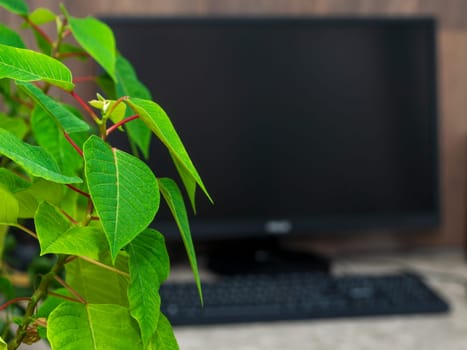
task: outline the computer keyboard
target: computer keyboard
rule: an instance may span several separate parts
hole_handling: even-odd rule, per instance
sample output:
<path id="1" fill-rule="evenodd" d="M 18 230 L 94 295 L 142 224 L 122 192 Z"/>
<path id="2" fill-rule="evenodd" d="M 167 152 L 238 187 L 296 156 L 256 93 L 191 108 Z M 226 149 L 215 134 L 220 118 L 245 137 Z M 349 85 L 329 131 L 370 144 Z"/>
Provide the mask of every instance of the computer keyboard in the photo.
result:
<path id="1" fill-rule="evenodd" d="M 435 313 L 448 311 L 448 305 L 424 283 L 418 275 L 410 273 L 404 274 L 370 275 L 344 275 L 334 276 L 327 274 L 304 273 L 231 276 L 210 282 L 203 283 L 204 306 L 200 306 L 200 300 L 194 283 L 172 283 L 163 285 L 161 289 L 162 311 L 174 325 L 193 325 L 313 319 L 370 316 Z"/>

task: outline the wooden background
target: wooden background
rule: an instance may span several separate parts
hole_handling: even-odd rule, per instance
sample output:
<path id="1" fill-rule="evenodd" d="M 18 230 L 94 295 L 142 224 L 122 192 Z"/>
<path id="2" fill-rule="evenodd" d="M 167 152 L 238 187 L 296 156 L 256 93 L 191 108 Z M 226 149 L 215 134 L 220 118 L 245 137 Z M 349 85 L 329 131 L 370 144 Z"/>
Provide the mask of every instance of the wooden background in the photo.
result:
<path id="1" fill-rule="evenodd" d="M 118 0 L 73 0 L 57 1 L 29 0 L 31 8 L 40 6 L 51 6 L 57 9 L 60 2 L 64 2 L 74 16 L 97 15 L 110 15 L 201 16 L 244 15 L 267 16 L 398 16 L 414 15 L 419 16 L 434 16 L 438 21 L 438 55 L 439 109 L 441 172 L 441 199 L 443 223 L 441 229 L 434 232 L 423 232 L 417 235 L 407 235 L 403 233 L 390 233 L 383 235 L 367 235 L 363 237 L 341 237 L 334 242 L 314 239 L 306 241 L 327 250 L 333 251 L 352 250 L 399 248 L 409 248 L 423 246 L 463 246 L 466 236 L 466 224 L 467 136 L 467 0 Z M 0 11 L 0 20 L 9 24 L 17 22 L 13 16 Z"/>

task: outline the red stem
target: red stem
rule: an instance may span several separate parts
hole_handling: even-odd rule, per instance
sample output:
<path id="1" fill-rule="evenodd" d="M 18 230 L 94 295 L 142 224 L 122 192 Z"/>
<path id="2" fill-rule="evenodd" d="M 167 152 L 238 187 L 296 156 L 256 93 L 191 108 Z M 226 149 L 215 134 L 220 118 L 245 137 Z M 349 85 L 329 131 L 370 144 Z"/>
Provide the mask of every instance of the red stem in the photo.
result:
<path id="1" fill-rule="evenodd" d="M 87 193 L 74 186 L 70 184 L 66 184 L 67 187 L 76 192 L 86 197 L 86 198 L 90 198 L 90 195 Z"/>
<path id="2" fill-rule="evenodd" d="M 114 131 L 119 127 L 129 122 L 138 118 L 139 118 L 139 115 L 135 115 L 128 117 L 113 125 L 107 129 L 106 134 L 107 136 Z"/>
<path id="3" fill-rule="evenodd" d="M 63 210 L 61 209 L 62 214 L 67 217 L 68 220 L 72 223 L 76 225 L 79 223 L 76 220 Z"/>
<path id="4" fill-rule="evenodd" d="M 83 156 L 83 152 L 75 142 L 71 138 L 68 133 L 67 134 L 64 130 L 64 135 L 67 140 L 75 150 L 79 153 L 82 158 Z"/>
<path id="5" fill-rule="evenodd" d="M 9 306 L 18 302 L 23 301 L 28 301 L 32 298 L 26 297 L 17 297 L 19 298 L 15 298 L 7 302 L 0 306 L 0 311 L 4 310 Z"/>
<path id="6" fill-rule="evenodd" d="M 76 299 L 66 296 L 62 295 L 58 293 L 50 292 L 49 290 L 48 295 L 49 295 L 66 300 L 73 302 L 79 303 L 83 303 L 80 300 Z"/>
<path id="7" fill-rule="evenodd" d="M 57 54 L 57 58 L 65 58 L 82 57 L 87 57 L 90 55 L 84 52 L 69 52 L 67 53 L 61 53 Z"/>
<path id="8" fill-rule="evenodd" d="M 73 78 L 73 83 L 91 82 L 94 82 L 96 79 L 96 77 L 92 76 L 83 76 L 81 77 L 77 77 Z"/>
<path id="9" fill-rule="evenodd" d="M 50 44 L 52 45 L 53 43 L 52 39 L 38 26 L 34 23 L 26 16 L 23 17 L 28 24 L 42 37 Z"/>
<path id="10" fill-rule="evenodd" d="M 100 121 L 96 114 L 92 110 L 83 100 L 75 91 L 71 91 L 70 93 L 73 98 L 85 109 L 94 121 L 98 124 L 100 123 Z"/>
<path id="11" fill-rule="evenodd" d="M 123 96 L 116 100 L 112 107 L 108 113 L 108 115 L 111 115 L 114 111 L 118 105 L 129 98 L 128 96 Z"/>
<path id="12" fill-rule="evenodd" d="M 71 29 L 66 29 L 68 30 L 64 31 L 62 37 L 63 35 L 63 39 L 64 38 L 71 34 Z M 65 20 L 64 25 L 67 24 L 67 20 L 65 17 Z"/>
<path id="13" fill-rule="evenodd" d="M 63 280 L 58 276 L 56 274 L 54 277 L 56 281 L 60 284 L 76 297 L 82 304 L 87 304 L 86 300 L 76 291 Z"/>

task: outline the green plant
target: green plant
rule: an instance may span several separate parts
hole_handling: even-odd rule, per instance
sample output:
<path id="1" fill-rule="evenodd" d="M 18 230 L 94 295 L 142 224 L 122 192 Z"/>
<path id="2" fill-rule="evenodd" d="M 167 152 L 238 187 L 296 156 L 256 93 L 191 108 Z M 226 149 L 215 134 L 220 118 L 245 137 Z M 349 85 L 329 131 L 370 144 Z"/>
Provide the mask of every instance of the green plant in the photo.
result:
<path id="1" fill-rule="evenodd" d="M 38 50 L 27 49 L 19 33 L 0 23 L 0 92 L 3 102 L 0 118 L 0 256 L 4 255 L 6 237 L 13 228 L 37 239 L 41 256 L 50 257 L 36 265 L 43 270 L 51 260 L 51 269 L 37 278 L 31 296 L 17 296 L 10 280 L 11 271 L 6 263 L 0 265 L 0 289 L 5 300 L 2 306 L 0 349 L 17 349 L 21 343 L 32 343 L 40 338 L 48 339 L 53 349 L 178 349 L 169 321 L 160 312 L 159 286 L 169 275 L 169 260 L 162 234 L 148 227 L 158 211 L 161 195 L 166 202 L 180 230 L 202 299 L 198 270 L 183 197 L 175 181 L 168 178 L 157 178 L 139 156 L 147 157 L 151 135 L 155 135 L 168 149 L 194 210 L 196 187 L 200 188 L 210 200 L 210 196 L 167 115 L 157 103 L 153 102 L 149 92 L 138 79 L 130 63 L 118 53 L 112 31 L 102 22 L 93 17 L 75 18 L 62 6 L 60 15 L 42 7 L 30 12 L 25 0 L 0 0 L 0 6 L 24 19 L 24 27 L 33 31 Z M 98 77 L 73 77 L 67 65 L 70 59 L 92 59 L 100 65 L 105 73 Z M 88 104 L 75 92 L 75 84 L 89 80 L 95 81 L 107 97 L 99 96 Z M 113 132 L 126 132 L 134 150 L 133 155 L 110 146 L 106 137 Z M 56 22 L 56 36 L 52 39 L 42 28 L 43 24 Z M 78 103 L 76 108 L 62 102 L 68 94 Z M 14 322 L 19 325 L 13 334 L 10 325 Z"/>

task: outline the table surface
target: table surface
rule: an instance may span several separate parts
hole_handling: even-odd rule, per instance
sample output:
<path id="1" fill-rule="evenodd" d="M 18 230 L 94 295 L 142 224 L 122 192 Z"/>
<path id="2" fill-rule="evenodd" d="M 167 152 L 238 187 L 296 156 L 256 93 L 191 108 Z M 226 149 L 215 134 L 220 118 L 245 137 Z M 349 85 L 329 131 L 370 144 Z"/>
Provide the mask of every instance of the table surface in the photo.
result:
<path id="1" fill-rule="evenodd" d="M 400 254 L 380 254 L 371 256 L 337 257 L 333 260 L 333 272 L 337 274 L 342 273 L 379 273 L 410 269 L 423 275 L 428 283 L 450 304 L 451 312 L 437 315 L 376 317 L 305 321 L 258 323 L 235 325 L 184 327 L 176 327 L 175 332 L 181 350 L 339 350 L 463 350 L 467 349 L 467 264 L 462 251 L 435 251 Z M 192 278 L 188 269 L 180 270 L 175 269 L 171 274 L 177 278 Z M 47 350 L 45 344 L 37 343 L 32 347 L 22 345 L 20 350 Z"/>
<path id="2" fill-rule="evenodd" d="M 384 350 L 388 349 L 409 350 L 421 349 L 426 350 L 458 350 L 467 349 L 467 264 L 462 251 L 435 251 L 400 254 L 382 254 L 370 256 L 335 258 L 333 273 L 347 273 L 358 272 L 371 273 L 390 272 L 410 269 L 423 275 L 428 283 L 450 304 L 451 309 L 449 313 L 430 315 L 393 316 L 304 321 L 296 321 L 214 326 L 176 327 L 175 332 L 181 350 L 302 350 L 307 349 L 330 350 Z M 180 272 L 174 271 L 175 275 Z"/>

